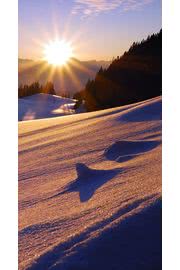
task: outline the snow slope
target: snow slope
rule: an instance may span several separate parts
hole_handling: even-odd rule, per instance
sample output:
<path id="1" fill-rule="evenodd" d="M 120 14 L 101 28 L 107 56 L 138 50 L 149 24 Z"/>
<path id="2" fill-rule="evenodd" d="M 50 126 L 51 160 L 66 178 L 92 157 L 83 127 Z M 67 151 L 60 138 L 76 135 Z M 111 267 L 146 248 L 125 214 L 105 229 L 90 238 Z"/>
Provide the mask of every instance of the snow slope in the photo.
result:
<path id="1" fill-rule="evenodd" d="M 18 99 L 18 121 L 46 118 L 58 116 L 62 116 L 74 113 L 74 109 L 73 108 L 75 104 L 75 100 L 69 98 L 65 98 L 58 96 L 46 94 L 38 94 Z"/>
<path id="2" fill-rule="evenodd" d="M 92 270 L 96 269 L 111 270 L 157 270 L 161 269 L 161 96 L 153 99 L 130 105 L 101 111 L 34 121 L 19 122 L 19 269 L 42 270 L 50 269 L 55 270 Z"/>

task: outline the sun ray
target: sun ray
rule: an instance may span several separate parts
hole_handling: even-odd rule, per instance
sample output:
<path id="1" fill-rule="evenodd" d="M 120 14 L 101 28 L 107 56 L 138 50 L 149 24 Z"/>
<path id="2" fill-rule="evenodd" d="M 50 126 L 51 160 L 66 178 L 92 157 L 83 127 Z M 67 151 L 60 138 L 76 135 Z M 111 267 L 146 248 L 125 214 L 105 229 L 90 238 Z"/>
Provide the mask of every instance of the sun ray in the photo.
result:
<path id="1" fill-rule="evenodd" d="M 40 77 L 41 79 L 41 75 L 42 75 L 46 72 L 47 72 L 50 67 L 49 66 L 47 62 L 39 62 L 37 65 L 39 64 L 39 68 L 37 68 L 36 79 L 37 80 L 39 81 Z"/>
<path id="2" fill-rule="evenodd" d="M 75 75 L 71 69 L 71 68 L 68 64 L 65 68 L 65 69 L 67 72 L 67 73 L 71 79 L 73 84 L 74 85 L 76 89 L 81 89 L 82 86 L 80 81 L 76 75 Z"/>
<path id="3" fill-rule="evenodd" d="M 84 66 L 86 65 L 82 65 L 80 61 L 76 60 L 78 61 L 73 61 L 72 59 L 71 64 L 72 66 L 77 68 L 81 71 L 87 74 L 91 77 L 94 75 L 93 71 L 90 69 L 86 67 Z"/>
<path id="4" fill-rule="evenodd" d="M 52 66 L 51 65 L 49 72 L 48 71 L 47 81 L 53 81 L 53 79 L 55 75 L 56 71 L 56 67 Z"/>

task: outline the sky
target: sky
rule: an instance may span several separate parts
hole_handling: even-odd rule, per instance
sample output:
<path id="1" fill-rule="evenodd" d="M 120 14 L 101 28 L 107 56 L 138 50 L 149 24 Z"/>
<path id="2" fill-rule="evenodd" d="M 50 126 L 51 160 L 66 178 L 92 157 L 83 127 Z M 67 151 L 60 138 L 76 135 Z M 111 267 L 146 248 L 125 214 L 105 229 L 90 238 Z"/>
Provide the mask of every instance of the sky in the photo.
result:
<path id="1" fill-rule="evenodd" d="M 114 57 L 122 55 L 125 50 L 127 50 L 134 41 L 139 41 L 146 37 L 150 34 L 158 32 L 161 28 L 161 0 L 19 0 L 19 58 L 33 59 L 37 60 L 43 58 L 43 49 L 45 44 L 56 39 L 69 41 L 73 49 L 73 56 L 80 60 L 110 60 Z"/>

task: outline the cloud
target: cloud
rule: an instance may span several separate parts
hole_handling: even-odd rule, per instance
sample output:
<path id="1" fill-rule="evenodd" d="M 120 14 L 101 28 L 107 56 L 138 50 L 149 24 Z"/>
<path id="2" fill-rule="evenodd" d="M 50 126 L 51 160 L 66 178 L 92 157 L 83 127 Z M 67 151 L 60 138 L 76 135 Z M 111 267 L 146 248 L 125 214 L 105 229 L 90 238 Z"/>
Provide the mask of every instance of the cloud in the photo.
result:
<path id="1" fill-rule="evenodd" d="M 122 11 L 135 10 L 136 10 L 147 4 L 152 2 L 154 0 L 74 0 L 75 4 L 74 8 L 72 12 L 73 14 L 77 14 L 81 13 L 84 17 L 85 16 L 97 15 L 101 13 L 105 13 L 112 10 L 118 9 Z"/>

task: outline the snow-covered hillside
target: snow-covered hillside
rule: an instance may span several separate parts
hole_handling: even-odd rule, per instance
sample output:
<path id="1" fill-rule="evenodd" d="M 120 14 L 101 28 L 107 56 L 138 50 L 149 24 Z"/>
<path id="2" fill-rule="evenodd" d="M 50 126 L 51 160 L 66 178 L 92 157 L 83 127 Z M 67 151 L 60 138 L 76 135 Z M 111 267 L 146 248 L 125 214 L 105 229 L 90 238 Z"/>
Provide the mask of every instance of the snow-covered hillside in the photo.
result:
<path id="1" fill-rule="evenodd" d="M 45 118 L 68 115 L 74 113 L 74 109 L 73 109 L 75 102 L 75 100 L 69 98 L 65 98 L 58 96 L 46 94 L 38 94 L 30 96 L 29 96 L 18 100 L 18 117 L 19 121 L 24 120 L 40 119 Z"/>
<path id="2" fill-rule="evenodd" d="M 19 269 L 42 270 L 94 270 L 98 269 L 109 270 L 161 270 L 161 97 L 134 104 L 101 111 L 39 120 L 19 122 Z"/>

